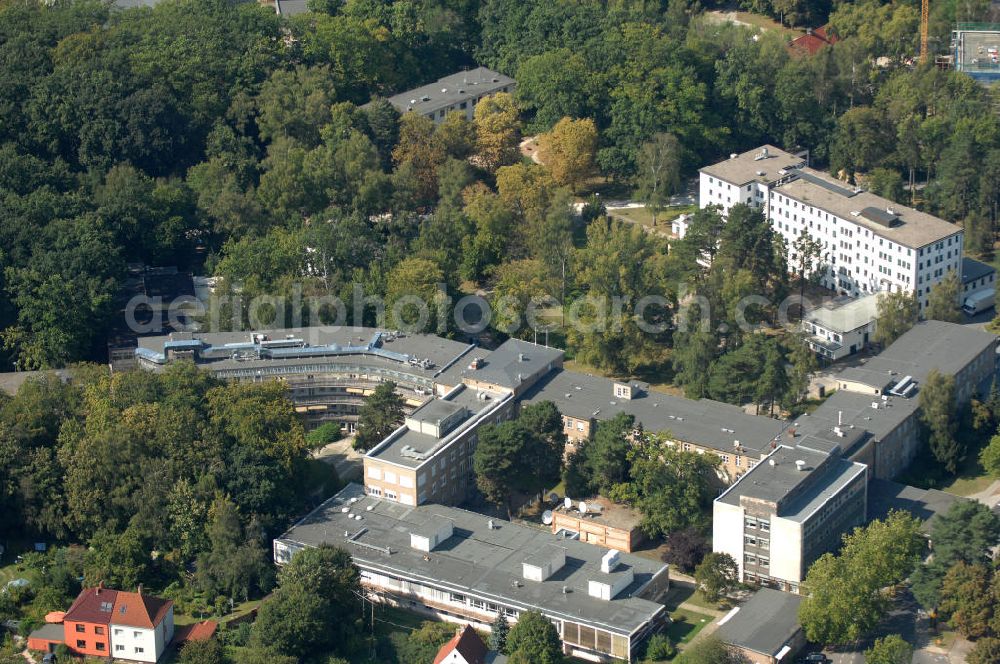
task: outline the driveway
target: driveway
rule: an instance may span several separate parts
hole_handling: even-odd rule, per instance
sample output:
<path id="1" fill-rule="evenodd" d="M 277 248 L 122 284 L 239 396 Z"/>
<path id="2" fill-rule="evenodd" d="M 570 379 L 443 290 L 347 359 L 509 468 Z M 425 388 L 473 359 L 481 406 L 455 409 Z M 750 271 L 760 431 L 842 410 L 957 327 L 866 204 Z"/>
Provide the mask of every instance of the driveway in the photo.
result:
<path id="1" fill-rule="evenodd" d="M 316 451 L 311 455 L 315 458 L 333 466 L 336 470 L 339 480 L 344 481 L 361 477 L 363 473 L 363 454 L 353 449 L 353 435 L 341 440 L 331 443 Z"/>
<path id="2" fill-rule="evenodd" d="M 927 617 L 923 614 L 908 588 L 898 594 L 891 610 L 876 628 L 870 636 L 850 646 L 836 650 L 828 649 L 824 651 L 834 664 L 864 664 L 864 650 L 871 647 L 875 639 L 884 637 L 890 634 L 898 634 L 915 648 L 911 664 L 960 664 L 964 662 L 969 646 L 968 642 L 960 638 L 947 650 L 934 644 Z"/>

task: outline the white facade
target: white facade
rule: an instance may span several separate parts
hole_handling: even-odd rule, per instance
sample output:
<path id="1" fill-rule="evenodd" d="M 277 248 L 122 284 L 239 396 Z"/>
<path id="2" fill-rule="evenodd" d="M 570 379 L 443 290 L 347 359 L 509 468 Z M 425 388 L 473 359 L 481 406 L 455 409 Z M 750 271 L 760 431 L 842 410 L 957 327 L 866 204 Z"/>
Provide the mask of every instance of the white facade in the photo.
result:
<path id="1" fill-rule="evenodd" d="M 814 352 L 830 361 L 835 361 L 849 356 L 866 348 L 873 339 L 877 321 L 877 305 L 878 295 L 871 294 L 831 308 L 822 307 L 809 312 L 802 322 L 802 329 L 808 335 L 806 341 Z"/>
<path id="2" fill-rule="evenodd" d="M 903 291 L 915 294 L 923 308 L 931 288 L 952 270 L 961 271 L 964 236 L 962 229 L 941 220 L 862 191 L 806 166 L 803 160 L 768 146 L 756 152 L 730 156 L 730 160 L 703 169 L 700 173 L 700 207 L 718 205 L 726 214 L 734 204 L 743 203 L 763 210 L 776 233 L 781 235 L 787 247 L 789 270 L 798 268 L 793 242 L 805 233 L 822 246 L 822 286 L 854 297 L 881 291 Z"/>
<path id="3" fill-rule="evenodd" d="M 112 656 L 116 659 L 121 659 L 144 662 L 156 662 L 172 639 L 174 632 L 173 610 L 171 606 L 162 621 L 153 629 L 124 625 L 110 624 L 110 644 Z"/>
<path id="4" fill-rule="evenodd" d="M 713 502 L 713 515 L 712 522 L 713 532 L 712 543 L 714 552 L 729 554 L 738 565 L 741 579 L 743 578 L 744 562 L 744 510 L 742 506 L 732 505 L 717 501 Z"/>

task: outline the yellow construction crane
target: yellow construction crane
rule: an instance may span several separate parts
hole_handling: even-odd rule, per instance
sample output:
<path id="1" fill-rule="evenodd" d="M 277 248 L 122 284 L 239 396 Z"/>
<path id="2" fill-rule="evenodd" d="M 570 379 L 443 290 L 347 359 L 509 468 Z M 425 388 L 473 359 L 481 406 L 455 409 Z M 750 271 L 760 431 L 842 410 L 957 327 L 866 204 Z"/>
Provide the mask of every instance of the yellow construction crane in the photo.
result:
<path id="1" fill-rule="evenodd" d="M 927 62 L 928 55 L 929 27 L 929 0 L 922 0 L 921 13 L 920 36 L 920 50 L 919 61 L 922 65 Z"/>

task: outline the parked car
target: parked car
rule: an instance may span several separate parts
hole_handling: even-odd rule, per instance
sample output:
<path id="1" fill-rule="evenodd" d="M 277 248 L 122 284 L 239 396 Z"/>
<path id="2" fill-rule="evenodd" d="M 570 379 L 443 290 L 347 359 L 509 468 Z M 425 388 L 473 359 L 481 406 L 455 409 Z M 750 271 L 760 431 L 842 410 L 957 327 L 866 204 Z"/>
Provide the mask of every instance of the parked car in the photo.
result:
<path id="1" fill-rule="evenodd" d="M 824 653 L 814 652 L 806 655 L 799 660 L 805 664 L 826 664 L 831 661 Z"/>
<path id="2" fill-rule="evenodd" d="M 42 664 L 56 664 L 56 655 L 53 653 L 48 653 L 43 656 L 42 660 Z"/>

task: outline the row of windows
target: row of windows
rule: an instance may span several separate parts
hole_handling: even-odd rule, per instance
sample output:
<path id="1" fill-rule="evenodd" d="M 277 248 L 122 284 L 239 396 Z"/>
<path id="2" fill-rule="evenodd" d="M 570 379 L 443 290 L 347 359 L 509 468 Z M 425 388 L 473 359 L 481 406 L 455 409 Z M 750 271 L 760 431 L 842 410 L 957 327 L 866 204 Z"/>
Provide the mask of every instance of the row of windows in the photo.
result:
<path id="1" fill-rule="evenodd" d="M 769 538 L 762 537 L 756 535 L 746 534 L 744 537 L 745 544 L 749 546 L 754 546 L 764 550 L 769 550 Z"/>
<path id="2" fill-rule="evenodd" d="M 751 516 L 745 516 L 745 528 L 757 529 L 763 532 L 768 532 L 770 529 L 770 523 L 768 519 L 761 519 Z"/>

